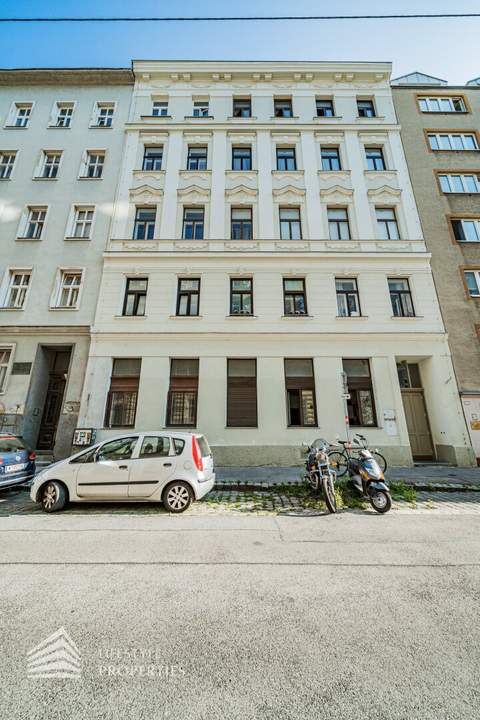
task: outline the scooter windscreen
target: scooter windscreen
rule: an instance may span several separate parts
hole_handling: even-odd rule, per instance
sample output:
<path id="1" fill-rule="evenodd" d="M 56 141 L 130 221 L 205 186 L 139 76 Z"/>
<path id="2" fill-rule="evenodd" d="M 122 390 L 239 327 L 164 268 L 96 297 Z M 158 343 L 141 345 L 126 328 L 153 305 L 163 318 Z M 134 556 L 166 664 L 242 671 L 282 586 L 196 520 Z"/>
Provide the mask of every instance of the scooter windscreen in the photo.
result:
<path id="1" fill-rule="evenodd" d="M 383 479 L 383 473 L 378 463 L 373 458 L 369 458 L 364 460 L 362 464 L 364 471 L 368 473 L 371 478 L 378 479 Z"/>

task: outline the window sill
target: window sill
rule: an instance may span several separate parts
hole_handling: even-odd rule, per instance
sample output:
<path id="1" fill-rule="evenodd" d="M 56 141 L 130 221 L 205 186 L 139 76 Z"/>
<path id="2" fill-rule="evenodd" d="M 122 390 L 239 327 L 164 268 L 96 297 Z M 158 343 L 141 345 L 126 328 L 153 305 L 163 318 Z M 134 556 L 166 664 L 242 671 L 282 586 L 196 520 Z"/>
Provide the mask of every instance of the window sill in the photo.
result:
<path id="1" fill-rule="evenodd" d="M 51 124 L 49 125 L 47 125 L 47 129 L 55 129 L 66 130 L 70 130 L 71 128 L 71 126 L 59 126 Z"/>
<path id="2" fill-rule="evenodd" d="M 369 316 L 364 315 L 360 315 L 342 316 L 339 315 L 335 316 L 335 319 L 340 320 L 365 320 L 369 318 Z"/>
<path id="3" fill-rule="evenodd" d="M 201 315 L 170 315 L 169 318 L 172 319 L 183 319 L 181 320 L 188 319 L 201 319 L 204 317 Z"/>
<path id="4" fill-rule="evenodd" d="M 145 319 L 149 316 L 145 315 L 129 315 L 117 314 L 113 316 L 116 319 L 133 319 L 137 320 L 141 319 Z"/>
<path id="5" fill-rule="evenodd" d="M 226 316 L 225 315 L 226 319 L 236 318 L 235 319 L 239 318 L 246 319 L 257 319 L 258 317 L 257 315 L 251 314 L 242 314 L 238 313 L 240 314 L 230 314 Z"/>
<path id="6" fill-rule="evenodd" d="M 229 169 L 225 170 L 226 175 L 227 174 L 242 173 L 242 175 L 245 175 L 250 174 L 253 176 L 258 174 L 258 170 L 256 169 L 245 170 L 241 169 Z"/>
<path id="7" fill-rule="evenodd" d="M 82 181 L 86 180 L 87 181 L 96 181 L 104 179 L 101 177 L 94 177 L 82 176 L 78 176 L 78 178 L 77 179 Z"/>
<path id="8" fill-rule="evenodd" d="M 326 122 L 334 120 L 339 120 L 343 119 L 343 116 L 336 116 L 338 115 L 331 116 L 318 116 L 318 115 L 311 118 L 315 121 L 321 121 Z"/>
<path id="9" fill-rule="evenodd" d="M 50 182 L 58 180 L 58 177 L 48 177 L 34 176 L 36 177 L 32 177 L 32 181 L 34 181 L 39 182 L 37 181 L 44 182 Z"/>
<path id="10" fill-rule="evenodd" d="M 304 175 L 304 170 L 302 169 L 286 170 L 281 170 L 275 169 L 271 171 L 272 175 L 277 176 L 275 175 L 282 176 L 287 174 L 291 174 L 300 177 Z"/>
<path id="11" fill-rule="evenodd" d="M 64 240 L 67 241 L 90 241 L 91 239 L 90 237 L 70 236 L 65 236 Z"/>
<path id="12" fill-rule="evenodd" d="M 140 115 L 140 119 L 150 119 L 150 118 L 158 120 L 159 119 L 172 119 L 172 115 L 157 115 L 148 114 L 144 115 Z"/>
<path id="13" fill-rule="evenodd" d="M 382 173 L 387 173 L 392 175 L 396 175 L 397 171 L 393 169 L 385 168 L 384 169 L 370 170 L 364 170 L 364 175 L 368 177 L 368 176 L 372 176 L 374 177 Z"/>
<path id="14" fill-rule="evenodd" d="M 20 308 L 8 307 L 0 307 L 0 311 L 15 312 L 20 312 L 24 310 L 26 308 L 22 307 Z"/>
<path id="15" fill-rule="evenodd" d="M 108 126 L 106 125 L 89 124 L 89 129 L 111 130 L 113 129 L 113 125 Z"/>
<path id="16" fill-rule="evenodd" d="M 27 242 L 41 242 L 42 238 L 33 238 L 21 236 L 16 237 L 16 241 Z"/>
<path id="17" fill-rule="evenodd" d="M 312 320 L 315 318 L 314 317 L 308 314 L 293 314 L 291 315 L 283 315 L 282 314 L 281 319 L 286 320 L 294 320 L 305 319 Z"/>
<path id="18" fill-rule="evenodd" d="M 424 115 L 445 115 L 450 116 L 463 115 L 472 114 L 468 111 L 429 111 L 419 110 L 420 113 Z"/>
<path id="19" fill-rule="evenodd" d="M 28 125 L 26 126 L 5 125 L 4 125 L 4 129 L 21 130 L 25 130 L 29 129 Z"/>
<path id="20" fill-rule="evenodd" d="M 140 169 L 134 169 L 133 172 L 134 175 L 139 174 L 145 174 L 149 176 L 155 177 L 157 175 L 165 175 L 165 170 L 163 169 L 154 170 Z"/>
<path id="21" fill-rule="evenodd" d="M 300 119 L 299 116 L 272 116 L 271 115 L 270 120 L 276 120 L 280 121 L 289 120 L 296 120 Z"/>
<path id="22" fill-rule="evenodd" d="M 373 121 L 384 120 L 386 116 L 378 116 L 376 115 L 371 117 L 365 116 L 359 116 L 357 115 L 356 119 L 359 121 L 368 121 L 372 122 Z"/>
<path id="23" fill-rule="evenodd" d="M 245 122 L 251 121 L 255 121 L 258 119 L 257 116 L 228 116 L 227 119 L 229 121 L 247 121 Z"/>
<path id="24" fill-rule="evenodd" d="M 192 119 L 199 120 L 210 120 L 214 119 L 214 116 L 209 115 L 205 116 L 188 115 L 183 117 L 186 120 Z"/>
<path id="25" fill-rule="evenodd" d="M 50 311 L 59 312 L 57 311 L 66 312 L 64 311 L 69 312 L 78 311 L 80 307 L 63 307 L 51 306 L 50 305 L 49 310 Z"/>
<path id="26" fill-rule="evenodd" d="M 259 425 L 246 425 L 248 426 L 242 425 L 228 425 L 224 426 L 225 431 L 226 430 L 235 429 L 235 430 L 242 429 L 248 430 L 249 429 L 258 429 Z"/>
<path id="27" fill-rule="evenodd" d="M 317 423 L 313 425 L 287 425 L 287 429 L 291 429 L 295 430 L 295 429 L 303 431 L 305 431 L 305 429 L 314 428 L 318 428 L 319 426 Z"/>
<path id="28" fill-rule="evenodd" d="M 213 170 L 209 169 L 190 169 L 186 168 L 188 169 L 183 169 L 179 170 L 179 174 L 182 175 L 186 174 L 187 176 L 193 174 L 204 173 L 211 174 Z"/>
<path id="29" fill-rule="evenodd" d="M 12 179 L 11 176 L 9 177 L 2 177 L 1 176 L 0 181 L 7 181 Z"/>
<path id="30" fill-rule="evenodd" d="M 436 149 L 430 148 L 433 153 L 453 153 L 457 154 L 462 153 L 478 153 L 480 152 L 480 148 L 468 149 L 442 149 L 440 148 Z"/>
<path id="31" fill-rule="evenodd" d="M 424 319 L 424 316 L 415 315 L 413 316 L 391 316 L 392 321 L 393 320 L 401 320 L 399 321 L 411 320 Z"/>

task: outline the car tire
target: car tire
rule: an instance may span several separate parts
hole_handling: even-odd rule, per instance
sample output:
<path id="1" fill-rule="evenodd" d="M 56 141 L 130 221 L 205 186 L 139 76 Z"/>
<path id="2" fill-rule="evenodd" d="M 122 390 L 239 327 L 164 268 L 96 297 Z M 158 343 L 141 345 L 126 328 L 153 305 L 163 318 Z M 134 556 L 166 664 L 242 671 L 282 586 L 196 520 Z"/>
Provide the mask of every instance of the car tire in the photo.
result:
<path id="1" fill-rule="evenodd" d="M 53 480 L 47 482 L 42 488 L 40 497 L 42 508 L 44 512 L 50 513 L 62 510 L 65 506 L 67 501 L 67 491 L 64 485 L 57 481 Z"/>
<path id="2" fill-rule="evenodd" d="M 189 484 L 183 481 L 173 481 L 167 485 L 163 493 L 162 498 L 163 503 L 166 510 L 171 513 L 183 513 L 190 505 L 193 498 L 193 493 Z"/>

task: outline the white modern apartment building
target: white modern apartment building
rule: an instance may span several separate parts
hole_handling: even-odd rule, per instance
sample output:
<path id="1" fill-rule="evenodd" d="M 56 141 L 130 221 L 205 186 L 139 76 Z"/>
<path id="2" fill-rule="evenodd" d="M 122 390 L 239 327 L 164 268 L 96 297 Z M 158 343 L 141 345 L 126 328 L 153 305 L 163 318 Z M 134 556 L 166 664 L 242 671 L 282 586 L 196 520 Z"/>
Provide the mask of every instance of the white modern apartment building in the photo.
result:
<path id="1" fill-rule="evenodd" d="M 96 429 L 99 438 L 136 428 L 198 428 L 207 434 L 219 464 L 293 463 L 298 461 L 300 443 L 318 436 L 346 436 L 345 415 L 352 431 L 362 432 L 395 463 L 411 463 L 413 459 L 435 459 L 468 464 L 472 457 L 446 337 L 401 142 L 390 89 L 389 63 L 257 62 L 133 62 L 135 81 L 110 239 L 104 257 L 104 267 L 79 418 L 81 427 Z"/>
<path id="2" fill-rule="evenodd" d="M 128 70 L 24 70 L 0 71 L 0 430 L 23 434 L 30 446 L 57 456 L 68 454 L 77 420 L 102 267 L 102 256 L 108 236 L 132 90 L 132 73 Z"/>

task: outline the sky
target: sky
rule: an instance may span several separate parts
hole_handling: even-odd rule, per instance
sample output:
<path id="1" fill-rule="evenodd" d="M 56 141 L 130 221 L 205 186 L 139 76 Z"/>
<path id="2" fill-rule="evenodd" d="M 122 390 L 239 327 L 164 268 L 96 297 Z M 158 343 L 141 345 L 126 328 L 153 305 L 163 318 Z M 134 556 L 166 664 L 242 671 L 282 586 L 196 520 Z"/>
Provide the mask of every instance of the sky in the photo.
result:
<path id="1" fill-rule="evenodd" d="M 129 67 L 132 59 L 253 59 L 264 60 L 393 61 L 392 78 L 416 70 L 448 80 L 450 84 L 464 84 L 467 80 L 480 76 L 480 18 L 474 19 L 325 21 L 202 23 L 31 24 L 24 25 L 0 23 L 0 67 Z M 230 0 L 62 0 L 0 0 L 0 17 L 180 15 L 359 14 L 429 12 L 480 12 L 480 0 L 335 0 L 242 0 L 234 3 Z"/>

